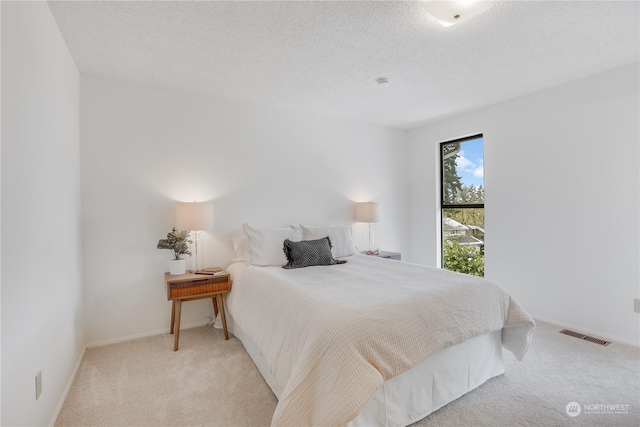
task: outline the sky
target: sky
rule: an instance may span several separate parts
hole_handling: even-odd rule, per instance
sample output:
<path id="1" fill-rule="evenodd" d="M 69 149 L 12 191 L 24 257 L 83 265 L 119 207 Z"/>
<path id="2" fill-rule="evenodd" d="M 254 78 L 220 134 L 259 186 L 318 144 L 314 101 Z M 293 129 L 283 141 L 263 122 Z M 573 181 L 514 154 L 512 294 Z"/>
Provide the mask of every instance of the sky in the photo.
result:
<path id="1" fill-rule="evenodd" d="M 461 143 L 461 149 L 459 153 L 459 157 L 456 160 L 456 170 L 458 174 L 462 179 L 462 183 L 466 185 L 484 186 L 483 143 L 483 138 L 479 138 Z"/>

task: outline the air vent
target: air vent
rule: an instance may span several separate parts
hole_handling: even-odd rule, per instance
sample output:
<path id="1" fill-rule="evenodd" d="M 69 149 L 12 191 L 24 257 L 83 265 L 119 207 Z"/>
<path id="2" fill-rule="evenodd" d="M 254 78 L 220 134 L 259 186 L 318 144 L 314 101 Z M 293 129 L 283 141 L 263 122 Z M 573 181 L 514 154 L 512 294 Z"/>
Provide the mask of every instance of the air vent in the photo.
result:
<path id="1" fill-rule="evenodd" d="M 590 336 L 577 332 L 570 330 L 564 329 L 560 331 L 560 333 L 591 342 L 604 346 L 608 346 L 611 342 Z"/>

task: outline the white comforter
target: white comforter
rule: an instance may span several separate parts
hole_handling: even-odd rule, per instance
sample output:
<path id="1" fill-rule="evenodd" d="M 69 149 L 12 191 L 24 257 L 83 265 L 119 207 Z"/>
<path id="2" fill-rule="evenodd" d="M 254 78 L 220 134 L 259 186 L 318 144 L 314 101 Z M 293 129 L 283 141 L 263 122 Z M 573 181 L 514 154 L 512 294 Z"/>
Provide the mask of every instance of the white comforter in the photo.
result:
<path id="1" fill-rule="evenodd" d="M 508 294 L 492 283 L 483 279 L 429 267 L 358 255 L 347 258 L 347 264 L 287 270 L 277 267 L 250 267 L 243 263 L 233 264 L 228 268 L 233 280 L 232 290 L 227 299 L 227 308 L 235 323 L 251 339 L 266 361 L 282 393 L 272 421 L 273 426 L 344 425 L 357 416 L 363 406 L 383 382 L 417 365 L 436 351 L 490 331 L 503 330 L 503 345 L 521 359 L 527 351 L 535 325 L 533 320 Z"/>

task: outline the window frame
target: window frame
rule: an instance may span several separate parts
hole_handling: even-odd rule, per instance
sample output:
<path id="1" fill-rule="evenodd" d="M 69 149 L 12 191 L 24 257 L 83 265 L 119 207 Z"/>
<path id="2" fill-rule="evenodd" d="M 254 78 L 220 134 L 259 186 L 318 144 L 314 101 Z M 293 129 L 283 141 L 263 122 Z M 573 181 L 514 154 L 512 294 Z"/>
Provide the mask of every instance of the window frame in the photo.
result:
<path id="1" fill-rule="evenodd" d="M 445 183 L 444 176 L 444 160 L 443 146 L 447 144 L 457 143 L 462 144 L 463 142 L 481 138 L 483 139 L 483 159 L 484 157 L 484 135 L 480 133 L 475 135 L 444 141 L 439 143 L 439 156 L 440 162 L 439 166 L 440 170 L 440 253 L 440 268 L 444 268 L 445 259 L 444 258 L 444 230 L 443 226 L 444 212 L 445 209 L 467 209 L 480 208 L 485 209 L 485 203 L 450 204 L 445 202 L 444 197 L 444 187 Z"/>

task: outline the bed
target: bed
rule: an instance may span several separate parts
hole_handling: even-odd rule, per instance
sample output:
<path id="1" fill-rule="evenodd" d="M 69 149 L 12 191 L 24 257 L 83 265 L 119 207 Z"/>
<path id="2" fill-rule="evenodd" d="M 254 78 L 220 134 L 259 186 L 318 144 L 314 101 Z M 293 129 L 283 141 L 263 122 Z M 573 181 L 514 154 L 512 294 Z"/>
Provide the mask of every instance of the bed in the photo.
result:
<path id="1" fill-rule="evenodd" d="M 276 262 L 277 251 L 272 247 L 273 265 L 237 261 L 227 268 L 232 278 L 232 290 L 226 299 L 229 329 L 240 339 L 279 401 L 272 420 L 274 426 L 306 425 L 401 426 L 411 424 L 504 371 L 502 360 L 502 346 L 521 360 L 528 349 L 535 324 L 529 315 L 505 291 L 483 279 L 423 266 L 356 254 L 335 259 L 348 261 L 343 264 L 315 266 L 287 270 Z M 262 243 L 256 253 L 269 252 L 268 244 Z M 340 244 L 331 249 L 335 255 L 342 255 Z"/>

